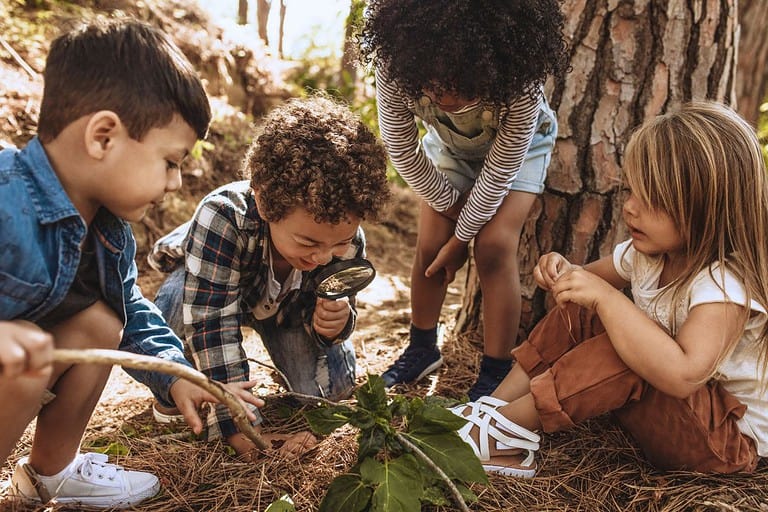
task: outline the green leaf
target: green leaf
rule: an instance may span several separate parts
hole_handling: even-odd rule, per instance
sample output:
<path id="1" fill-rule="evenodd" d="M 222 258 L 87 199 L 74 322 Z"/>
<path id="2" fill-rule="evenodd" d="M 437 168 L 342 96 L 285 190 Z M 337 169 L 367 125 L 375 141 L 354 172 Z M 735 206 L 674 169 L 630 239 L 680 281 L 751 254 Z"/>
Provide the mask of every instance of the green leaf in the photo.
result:
<path id="1" fill-rule="evenodd" d="M 127 455 L 129 452 L 129 448 L 122 444 L 117 442 L 110 442 L 107 446 L 101 447 L 94 450 L 99 453 L 116 456 L 120 455 L 121 456 Z"/>
<path id="2" fill-rule="evenodd" d="M 389 409 L 391 417 L 395 417 L 408 416 L 410 409 L 409 400 L 405 397 L 401 395 L 396 395 L 389 404 Z"/>
<path id="3" fill-rule="evenodd" d="M 459 483 L 454 483 L 457 489 L 461 495 L 466 504 L 470 504 L 474 503 L 478 501 L 478 497 L 474 493 L 473 491 L 466 486 Z"/>
<path id="4" fill-rule="evenodd" d="M 387 400 L 384 382 L 380 376 L 369 374 L 366 382 L 358 388 L 355 394 L 358 403 L 358 407 L 366 410 L 377 416 L 383 416 L 389 419 L 389 411 L 387 407 Z"/>
<path id="5" fill-rule="evenodd" d="M 376 425 L 376 416 L 369 411 L 364 409 L 358 408 L 351 414 L 349 419 L 349 423 L 357 428 L 362 429 L 368 429 Z"/>
<path id="6" fill-rule="evenodd" d="M 412 455 L 406 454 L 393 460 L 380 463 L 371 458 L 364 460 L 360 467 L 362 480 L 375 486 L 372 499 L 371 512 L 421 512 L 420 498 L 423 492 L 423 482 L 418 463 Z"/>
<path id="7" fill-rule="evenodd" d="M 437 434 L 457 431 L 467 423 L 467 420 L 455 414 L 444 407 L 436 404 L 422 403 L 412 409 L 408 424 L 409 426 L 408 431 L 414 433 L 424 433 Z"/>
<path id="8" fill-rule="evenodd" d="M 423 432 L 408 432 L 402 434 L 418 447 L 452 479 L 457 479 L 463 482 L 471 482 L 488 483 L 487 476 L 479 460 L 472 450 L 470 446 L 461 439 L 456 432 L 434 434 Z"/>
<path id="9" fill-rule="evenodd" d="M 361 430 L 358 436 L 358 462 L 368 457 L 374 457 L 384 447 L 386 439 L 386 432 L 380 427 L 376 426 L 365 430 Z"/>
<path id="10" fill-rule="evenodd" d="M 445 497 L 444 492 L 442 488 L 438 486 L 430 486 L 425 489 L 422 497 L 422 501 L 435 506 L 446 506 L 450 505 L 450 501 Z"/>
<path id="11" fill-rule="evenodd" d="M 354 414 L 354 410 L 345 406 L 336 406 L 332 407 L 321 407 L 303 412 L 304 416 L 313 432 L 317 434 L 327 435 L 348 422 L 350 417 Z"/>
<path id="12" fill-rule="evenodd" d="M 371 499 L 372 489 L 365 485 L 359 475 L 355 474 L 343 474 L 334 479 L 330 486 L 319 507 L 318 512 L 360 512 L 367 509 Z"/>
<path id="13" fill-rule="evenodd" d="M 269 505 L 265 510 L 265 512 L 295 512 L 295 507 L 293 501 L 288 494 L 282 496 L 276 501 Z"/>

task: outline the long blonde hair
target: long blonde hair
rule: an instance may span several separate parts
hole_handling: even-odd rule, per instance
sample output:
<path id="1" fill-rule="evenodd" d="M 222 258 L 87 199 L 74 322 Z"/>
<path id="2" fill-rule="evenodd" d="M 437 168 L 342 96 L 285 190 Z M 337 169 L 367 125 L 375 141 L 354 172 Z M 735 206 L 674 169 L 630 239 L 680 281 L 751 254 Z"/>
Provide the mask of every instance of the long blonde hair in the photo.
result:
<path id="1" fill-rule="evenodd" d="M 761 148 L 753 128 L 729 107 L 713 102 L 695 102 L 684 105 L 677 111 L 659 116 L 646 123 L 632 135 L 625 152 L 625 178 L 634 194 L 648 206 L 671 217 L 684 240 L 687 265 L 671 284 L 674 305 L 698 273 L 706 269 L 710 271 L 714 263 L 719 263 L 721 279 L 726 268 L 742 281 L 746 290 L 747 300 L 755 300 L 768 311 L 768 182 Z M 768 322 L 761 332 L 760 358 L 763 376 L 767 367 Z M 747 308 L 742 322 L 747 323 L 749 312 Z"/>

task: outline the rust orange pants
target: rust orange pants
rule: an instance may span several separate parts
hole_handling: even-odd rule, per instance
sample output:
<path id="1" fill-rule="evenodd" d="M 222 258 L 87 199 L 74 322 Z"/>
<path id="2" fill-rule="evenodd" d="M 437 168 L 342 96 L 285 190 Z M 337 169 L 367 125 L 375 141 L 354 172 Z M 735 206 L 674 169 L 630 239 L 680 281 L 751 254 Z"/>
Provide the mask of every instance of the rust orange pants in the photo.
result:
<path id="1" fill-rule="evenodd" d="M 628 368 L 618 356 L 597 315 L 572 303 L 551 310 L 533 330 L 527 340 L 513 350 L 514 357 L 531 379 L 531 390 L 545 433 L 567 429 L 584 420 L 611 412 L 637 442 L 649 461 L 658 468 L 720 473 L 749 472 L 755 469 L 758 459 L 754 442 L 740 432 L 737 423 L 747 408 L 716 381 L 711 381 L 683 400 L 659 392 Z"/>

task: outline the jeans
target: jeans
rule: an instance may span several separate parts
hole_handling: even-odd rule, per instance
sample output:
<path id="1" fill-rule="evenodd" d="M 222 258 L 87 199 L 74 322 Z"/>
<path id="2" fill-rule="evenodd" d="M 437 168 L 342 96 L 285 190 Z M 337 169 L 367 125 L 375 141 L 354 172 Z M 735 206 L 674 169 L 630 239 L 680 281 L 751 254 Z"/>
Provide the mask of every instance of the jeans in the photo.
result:
<path id="1" fill-rule="evenodd" d="M 355 356 L 351 338 L 330 347 L 320 347 L 308 333 L 303 325 L 287 328 L 275 324 L 276 315 L 261 321 L 255 319 L 250 313 L 246 312 L 244 325 L 255 329 L 269 354 L 275 367 L 282 373 L 290 390 L 299 393 L 336 400 L 349 397 L 355 385 Z M 190 345 L 185 336 L 182 310 L 184 289 L 184 267 L 179 267 L 169 275 L 158 291 L 155 302 L 171 327 L 185 343 L 185 350 L 190 351 Z"/>

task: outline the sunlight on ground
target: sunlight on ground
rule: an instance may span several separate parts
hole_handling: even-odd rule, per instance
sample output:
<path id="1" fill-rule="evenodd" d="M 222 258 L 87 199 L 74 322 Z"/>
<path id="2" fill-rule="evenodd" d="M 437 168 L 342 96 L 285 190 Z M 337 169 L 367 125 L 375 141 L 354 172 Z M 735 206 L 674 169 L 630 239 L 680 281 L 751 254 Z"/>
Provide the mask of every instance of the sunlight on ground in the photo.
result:
<path id="1" fill-rule="evenodd" d="M 372 306 L 382 306 L 385 302 L 397 300 L 401 295 L 409 293 L 409 289 L 406 283 L 398 276 L 390 276 L 384 277 L 379 274 L 368 287 L 357 294 L 357 298 L 360 303 Z"/>

